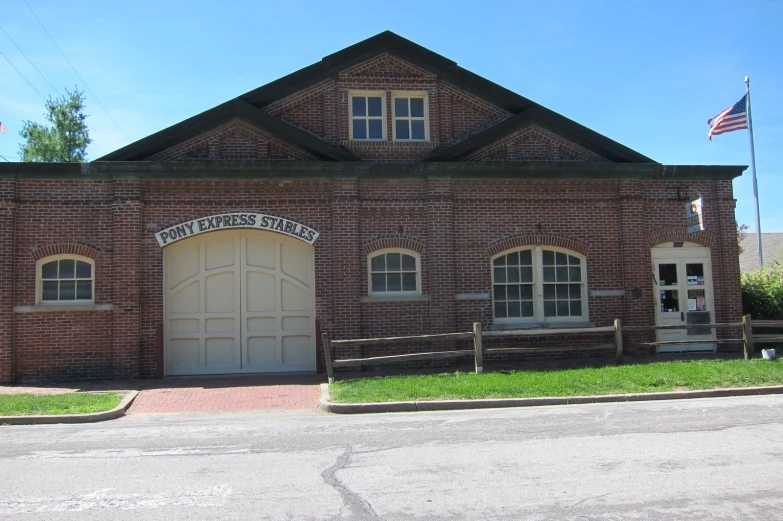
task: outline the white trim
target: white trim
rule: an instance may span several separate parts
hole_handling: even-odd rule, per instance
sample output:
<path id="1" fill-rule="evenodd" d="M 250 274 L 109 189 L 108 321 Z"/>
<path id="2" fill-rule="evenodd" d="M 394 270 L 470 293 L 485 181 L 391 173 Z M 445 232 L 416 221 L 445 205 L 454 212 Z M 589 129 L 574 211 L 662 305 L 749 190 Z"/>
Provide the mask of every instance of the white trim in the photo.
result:
<path id="1" fill-rule="evenodd" d="M 371 142 L 384 141 L 387 139 L 387 121 L 386 98 L 386 91 L 360 90 L 351 90 L 348 94 L 348 113 L 349 141 Z M 365 120 L 374 119 L 380 119 L 382 126 L 382 137 L 379 139 L 369 139 L 369 126 L 367 127 L 368 137 L 365 139 L 355 139 L 353 135 L 353 97 L 380 97 L 382 112 L 380 117 L 374 116 L 356 116 Z"/>
<path id="2" fill-rule="evenodd" d="M 13 311 L 16 313 L 40 313 L 63 312 L 94 311 L 112 311 L 114 308 L 113 304 L 80 304 L 64 305 L 56 305 L 44 304 L 32 306 L 14 306 Z"/>
<path id="3" fill-rule="evenodd" d="M 428 105 L 429 97 L 427 91 L 392 91 L 391 99 L 392 115 L 391 121 L 393 141 L 398 142 L 412 142 L 417 143 L 430 141 L 429 122 L 429 114 Z M 413 121 L 423 120 L 425 136 L 423 140 L 417 139 L 398 139 L 396 135 L 396 123 L 398 119 L 402 120 Z M 395 101 L 398 98 L 418 98 L 423 99 L 424 111 L 423 118 L 410 116 L 404 117 L 397 117 Z"/>
<path id="4" fill-rule="evenodd" d="M 491 282 L 491 293 L 493 324 L 503 325 L 512 324 L 538 324 L 561 323 L 582 323 L 589 322 L 588 296 L 587 281 L 586 257 L 572 250 L 551 246 L 524 246 L 503 251 L 490 258 Z M 517 317 L 495 318 L 495 312 L 494 288 L 495 284 L 494 260 L 512 253 L 527 251 L 532 251 L 533 295 L 534 316 L 530 317 Z M 562 253 L 576 257 L 580 259 L 581 277 L 581 296 L 582 314 L 578 316 L 565 317 L 561 316 L 544 317 L 543 250 Z"/>
<path id="5" fill-rule="evenodd" d="M 490 293 L 457 293 L 454 297 L 455 300 L 490 300 Z"/>
<path id="6" fill-rule="evenodd" d="M 381 295 L 366 296 L 360 297 L 360 302 L 365 303 L 397 302 L 416 301 L 431 301 L 431 295 L 412 295 L 381 296 Z"/>
<path id="7" fill-rule="evenodd" d="M 90 306 L 94 304 L 95 296 L 95 260 L 81 255 L 67 254 L 61 254 L 45 257 L 36 261 L 36 306 L 70 307 L 75 306 Z M 90 265 L 90 278 L 76 278 L 76 265 L 74 264 L 74 279 L 65 279 L 59 278 L 59 272 L 57 279 L 48 279 L 46 280 L 59 281 L 68 280 L 79 281 L 90 280 L 92 297 L 88 299 L 58 300 L 43 300 L 43 289 L 42 266 L 48 263 L 62 260 L 70 260 L 86 262 Z M 77 289 L 75 286 L 74 295 L 76 296 Z"/>
<path id="8" fill-rule="evenodd" d="M 421 278 L 421 263 L 420 254 L 412 250 L 401 248 L 387 248 L 370 252 L 367 256 L 367 289 L 369 297 L 381 298 L 404 297 L 422 295 Z M 415 259 L 416 271 L 416 291 L 393 291 L 373 292 L 372 287 L 372 275 L 373 273 L 371 263 L 372 258 L 389 253 L 398 253 L 410 256 Z M 374 273 L 390 273 L 385 270 L 381 272 Z M 399 273 L 404 273 L 401 269 Z"/>

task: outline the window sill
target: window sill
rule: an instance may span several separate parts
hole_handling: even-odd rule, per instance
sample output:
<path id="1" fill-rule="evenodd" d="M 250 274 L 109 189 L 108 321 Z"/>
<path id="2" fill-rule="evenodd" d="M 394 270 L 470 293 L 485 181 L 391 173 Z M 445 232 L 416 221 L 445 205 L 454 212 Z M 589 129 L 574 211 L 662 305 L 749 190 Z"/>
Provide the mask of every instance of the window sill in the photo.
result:
<path id="1" fill-rule="evenodd" d="M 522 323 L 509 323 L 491 324 L 489 329 L 494 330 L 536 329 L 557 329 L 580 328 L 589 328 L 596 327 L 595 323 L 591 322 L 567 322 L 545 323 L 536 323 L 524 322 Z"/>
<path id="2" fill-rule="evenodd" d="M 363 146 L 374 147 L 381 146 L 385 147 L 434 148 L 438 147 L 439 142 L 435 141 L 413 140 L 397 140 L 399 141 L 383 139 L 385 140 L 349 140 L 341 141 L 340 145 L 344 147 L 350 147 Z"/>
<path id="3" fill-rule="evenodd" d="M 85 304 L 63 305 L 57 305 L 37 304 L 39 305 L 27 306 L 15 306 L 12 310 L 16 313 L 40 313 L 63 312 L 90 311 L 113 311 L 113 304 Z"/>
<path id="4" fill-rule="evenodd" d="M 430 301 L 431 299 L 430 295 L 399 295 L 395 296 L 365 296 L 360 298 L 360 302 L 365 303 L 388 302 L 424 301 Z"/>

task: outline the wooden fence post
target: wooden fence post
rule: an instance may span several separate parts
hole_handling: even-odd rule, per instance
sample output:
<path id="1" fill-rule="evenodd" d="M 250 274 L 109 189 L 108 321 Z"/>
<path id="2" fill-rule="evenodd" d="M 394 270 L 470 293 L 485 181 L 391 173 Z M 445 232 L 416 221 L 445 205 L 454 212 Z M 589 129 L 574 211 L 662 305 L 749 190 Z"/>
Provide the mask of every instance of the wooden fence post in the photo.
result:
<path id="1" fill-rule="evenodd" d="M 331 346 L 328 334 L 323 332 L 322 337 L 324 351 L 328 380 L 329 385 L 334 383 L 334 376 L 332 363 Z"/>
<path id="2" fill-rule="evenodd" d="M 475 322 L 473 325 L 474 342 L 475 354 L 475 360 L 476 374 L 483 374 L 483 359 L 482 336 L 482 327 L 480 322 Z"/>
<path id="3" fill-rule="evenodd" d="M 623 347 L 622 332 L 621 319 L 614 319 L 615 334 L 616 354 L 616 363 L 622 363 L 623 355 Z"/>
<path id="4" fill-rule="evenodd" d="M 744 346 L 744 358 L 749 359 L 753 358 L 755 354 L 754 339 L 753 340 L 752 322 L 751 315 L 743 315 L 742 320 L 743 325 L 742 329 Z"/>

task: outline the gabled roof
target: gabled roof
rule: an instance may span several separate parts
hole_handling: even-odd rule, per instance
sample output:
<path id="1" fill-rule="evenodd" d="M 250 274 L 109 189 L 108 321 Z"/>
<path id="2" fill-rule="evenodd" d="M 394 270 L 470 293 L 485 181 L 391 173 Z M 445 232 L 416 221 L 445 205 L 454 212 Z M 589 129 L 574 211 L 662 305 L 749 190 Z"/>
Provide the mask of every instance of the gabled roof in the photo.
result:
<path id="1" fill-rule="evenodd" d="M 331 145 L 310 133 L 266 113 L 262 109 L 269 104 L 335 75 L 341 71 L 383 53 L 391 54 L 436 75 L 442 80 L 509 112 L 514 116 L 451 147 L 436 152 L 426 161 L 453 161 L 464 155 L 527 125 L 534 123 L 614 162 L 621 163 L 655 163 L 655 161 L 503 87 L 460 67 L 454 62 L 390 31 L 386 31 L 325 57 L 321 61 L 244 94 L 232 100 L 104 156 L 96 161 L 128 161 L 141 160 L 235 118 L 246 122 L 307 150 L 326 160 L 337 161 L 355 161 L 359 159 L 345 149 Z"/>
<path id="2" fill-rule="evenodd" d="M 237 98 L 165 129 L 117 150 L 98 159 L 95 161 L 139 161 L 194 137 L 198 136 L 216 127 L 233 120 L 240 120 L 278 137 L 287 142 L 297 145 L 323 159 L 337 161 L 359 161 L 357 157 L 345 149 L 331 145 L 308 132 L 270 115 L 264 111 L 242 100 Z"/>

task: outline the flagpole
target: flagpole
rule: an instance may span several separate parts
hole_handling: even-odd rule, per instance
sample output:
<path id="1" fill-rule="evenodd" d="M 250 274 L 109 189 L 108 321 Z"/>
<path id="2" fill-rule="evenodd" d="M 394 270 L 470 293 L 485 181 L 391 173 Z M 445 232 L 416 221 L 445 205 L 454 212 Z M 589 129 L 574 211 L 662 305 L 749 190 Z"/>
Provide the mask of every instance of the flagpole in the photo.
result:
<path id="1" fill-rule="evenodd" d="M 758 196 L 757 180 L 756 176 L 755 157 L 751 111 L 749 77 L 745 76 L 746 92 L 746 109 L 748 121 L 749 139 L 751 158 L 751 164 L 753 188 L 757 235 L 759 261 L 762 268 L 764 264 L 763 259 L 762 242 Z"/>

